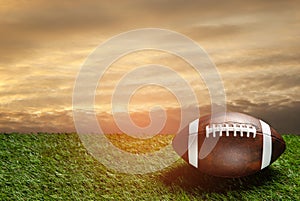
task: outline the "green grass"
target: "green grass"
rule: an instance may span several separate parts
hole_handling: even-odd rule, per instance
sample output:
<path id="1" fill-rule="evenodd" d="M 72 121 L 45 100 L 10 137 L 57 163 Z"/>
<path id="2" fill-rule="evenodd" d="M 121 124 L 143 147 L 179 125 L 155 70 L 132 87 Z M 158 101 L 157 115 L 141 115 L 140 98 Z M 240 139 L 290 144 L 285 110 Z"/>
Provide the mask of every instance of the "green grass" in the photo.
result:
<path id="1" fill-rule="evenodd" d="M 0 134 L 0 200 L 7 200 L 250 200 L 300 200 L 300 177 L 299 173 L 300 157 L 300 136 L 288 135 L 283 136 L 288 148 L 283 155 L 267 169 L 249 177 L 237 179 L 227 179 L 212 177 L 202 174 L 186 164 L 183 160 L 179 160 L 171 166 L 158 172 L 142 175 L 133 175 L 120 173 L 109 170 L 98 162 L 90 155 L 86 151 L 76 134 Z M 162 146 L 166 144 L 163 139 L 170 141 L 170 136 L 161 136 L 147 143 L 141 142 L 146 150 L 147 144 L 151 147 Z M 136 140 L 109 136 L 114 143 L 129 141 L 129 149 L 134 151 L 134 144 L 141 147 Z M 124 146 L 124 143 L 119 143 L 119 146 Z"/>

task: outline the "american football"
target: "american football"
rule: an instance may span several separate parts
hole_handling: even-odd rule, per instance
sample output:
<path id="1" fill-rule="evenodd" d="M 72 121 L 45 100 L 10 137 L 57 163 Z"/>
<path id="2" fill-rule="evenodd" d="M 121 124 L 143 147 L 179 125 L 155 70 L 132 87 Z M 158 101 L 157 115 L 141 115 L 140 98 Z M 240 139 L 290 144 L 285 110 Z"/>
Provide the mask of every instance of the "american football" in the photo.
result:
<path id="1" fill-rule="evenodd" d="M 218 114 L 213 116 L 209 115 L 200 118 L 193 121 L 176 135 L 172 143 L 174 150 L 188 163 L 196 168 L 200 171 L 207 174 L 220 177 L 231 177 L 229 178 L 241 177 L 253 174 L 267 167 L 279 157 L 285 151 L 285 143 L 282 137 L 271 127 L 265 122 L 256 118 L 245 114 L 233 112 Z"/>

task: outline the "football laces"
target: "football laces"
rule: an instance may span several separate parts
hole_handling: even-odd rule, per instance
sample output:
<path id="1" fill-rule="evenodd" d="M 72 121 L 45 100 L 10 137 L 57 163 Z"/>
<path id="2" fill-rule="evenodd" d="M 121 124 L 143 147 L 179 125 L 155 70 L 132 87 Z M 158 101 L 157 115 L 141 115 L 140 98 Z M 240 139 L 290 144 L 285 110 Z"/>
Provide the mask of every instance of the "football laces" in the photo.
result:
<path id="1" fill-rule="evenodd" d="M 223 136 L 223 135 L 228 137 L 231 131 L 232 132 L 234 137 L 239 136 L 243 137 L 244 136 L 249 137 L 252 135 L 254 139 L 256 136 L 256 127 L 250 124 L 231 123 L 222 123 L 220 124 L 215 124 L 207 125 L 206 128 L 206 136 L 207 138 L 211 136 L 215 138 L 218 134 L 220 137 Z"/>

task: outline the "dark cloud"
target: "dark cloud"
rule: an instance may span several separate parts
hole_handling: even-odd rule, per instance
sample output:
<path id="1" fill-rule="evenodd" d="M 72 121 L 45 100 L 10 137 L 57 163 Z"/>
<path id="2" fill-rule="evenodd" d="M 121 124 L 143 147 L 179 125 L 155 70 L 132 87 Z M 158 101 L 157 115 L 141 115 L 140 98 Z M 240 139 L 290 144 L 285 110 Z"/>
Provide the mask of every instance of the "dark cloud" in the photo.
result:
<path id="1" fill-rule="evenodd" d="M 263 81 L 262 82 L 268 87 L 272 89 L 281 90 L 289 90 L 293 87 L 295 87 L 296 88 L 295 95 L 299 94 L 296 92 L 300 92 L 300 77 L 298 76 L 300 73 L 300 68 L 298 73 L 297 71 L 296 74 L 288 74 L 272 75 L 268 76 L 268 79 L 266 79 Z"/>
<path id="2" fill-rule="evenodd" d="M 300 68 L 294 71 L 290 72 L 287 70 L 286 72 L 282 71 L 278 72 L 264 72 L 262 69 L 261 74 L 258 69 L 256 72 L 250 72 L 249 74 L 243 75 L 239 77 L 232 77 L 230 82 L 235 83 L 240 83 L 236 88 L 231 88 L 230 92 L 231 91 L 234 93 L 238 93 L 243 90 L 246 93 L 251 93 L 251 92 L 255 93 L 255 91 L 259 93 L 263 91 L 267 93 L 274 91 L 279 91 L 278 95 L 286 93 L 294 89 L 295 96 L 299 94 L 300 90 L 300 77 L 298 76 L 300 72 Z M 225 82 L 230 81 L 225 78 L 224 80 Z M 284 67 L 287 68 L 289 67 Z"/>
<path id="3" fill-rule="evenodd" d="M 254 116 L 259 118 L 267 122 L 274 128 L 279 132 L 283 134 L 296 134 L 300 135 L 300 126 L 299 122 L 300 106 L 300 101 L 293 101 L 288 104 L 281 105 L 279 102 L 274 104 L 266 103 L 256 104 L 248 100 L 239 99 L 241 100 L 236 100 L 228 104 L 228 110 L 238 112 L 247 113 Z"/>
<path id="4" fill-rule="evenodd" d="M 51 112 L 45 112 L 33 114 L 20 111 L 18 112 L 1 112 L 0 117 L 0 122 L 1 132 L 76 132 L 74 125 L 71 111 Z M 296 134 L 300 135 L 300 127 L 298 119 L 300 112 L 300 102 L 298 101 L 293 102 L 288 105 L 284 105 L 280 106 L 267 103 L 261 104 L 258 105 L 247 100 L 237 100 L 227 105 L 229 111 L 232 111 L 246 113 L 261 119 L 267 122 L 281 134 Z M 180 122 L 180 109 L 176 108 L 168 108 L 167 113 L 168 117 L 166 125 L 160 133 L 176 133 Z M 118 133 L 120 132 L 111 115 L 107 113 L 98 113 L 98 120 L 102 128 L 105 133 Z M 132 115 L 133 120 L 137 125 L 144 126 L 148 125 L 149 121 L 149 117 L 147 112 L 145 113 L 137 112 Z M 204 106 L 200 108 L 201 116 L 210 113 L 210 106 Z"/>
<path id="5" fill-rule="evenodd" d="M 238 59 L 234 60 L 230 60 L 217 62 L 218 66 L 221 68 L 233 67 L 246 68 L 251 68 L 259 66 L 260 67 L 285 66 L 289 65 L 290 66 L 294 66 L 300 64 L 300 42 L 295 40 L 294 43 L 289 44 L 290 48 L 282 48 L 278 47 L 278 50 L 276 47 L 262 48 L 259 49 L 255 48 L 251 50 L 243 50 L 239 53 L 244 55 Z M 287 67 L 286 71 L 288 72 L 289 70 Z"/>

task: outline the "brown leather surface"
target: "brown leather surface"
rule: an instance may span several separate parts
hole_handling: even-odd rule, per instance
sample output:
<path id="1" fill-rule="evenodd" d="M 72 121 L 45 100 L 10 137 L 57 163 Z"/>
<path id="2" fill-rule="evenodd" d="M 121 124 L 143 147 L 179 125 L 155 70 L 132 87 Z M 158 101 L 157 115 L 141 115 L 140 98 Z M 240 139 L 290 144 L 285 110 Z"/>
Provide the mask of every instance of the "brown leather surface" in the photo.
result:
<path id="1" fill-rule="evenodd" d="M 212 119 L 210 115 L 200 118 L 198 133 L 198 148 L 200 148 L 206 138 L 205 131 L 205 126 L 213 122 L 214 123 L 227 123 L 231 122 L 245 124 L 250 124 L 256 127 L 257 133 L 255 139 L 253 136 L 247 137 L 238 135 L 234 137 L 231 131 L 228 136 L 221 136 L 217 144 L 207 157 L 198 161 L 198 169 L 203 172 L 212 175 L 222 177 L 240 177 L 252 174 L 260 170 L 261 169 L 263 140 L 262 131 L 259 120 L 251 116 L 239 113 L 226 113 L 226 116 L 222 115 L 216 115 Z M 188 162 L 188 138 L 189 132 L 188 126 L 180 132 L 173 140 L 173 146 L 175 150 L 184 160 Z M 271 163 L 275 161 L 285 150 L 285 143 L 280 135 L 271 127 L 272 137 L 272 152 Z"/>
<path id="2" fill-rule="evenodd" d="M 278 138 L 272 137 L 272 152 L 271 163 L 273 163 L 276 159 L 280 157 L 281 154 L 285 151 L 286 147 L 286 145 L 284 141 L 280 135 L 281 140 L 278 140 Z"/>
<path id="3" fill-rule="evenodd" d="M 227 177 L 239 177 L 247 175 L 254 173 L 259 170 L 261 165 L 262 147 L 262 135 L 257 135 L 256 138 L 252 138 L 240 137 L 241 136 L 234 137 L 231 135 L 228 137 L 221 137 L 219 140 L 217 145 L 207 157 L 199 161 L 198 167 L 200 171 L 209 174 L 216 176 Z M 202 134 L 199 140 L 199 146 L 203 143 L 205 136 Z"/>

